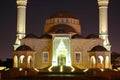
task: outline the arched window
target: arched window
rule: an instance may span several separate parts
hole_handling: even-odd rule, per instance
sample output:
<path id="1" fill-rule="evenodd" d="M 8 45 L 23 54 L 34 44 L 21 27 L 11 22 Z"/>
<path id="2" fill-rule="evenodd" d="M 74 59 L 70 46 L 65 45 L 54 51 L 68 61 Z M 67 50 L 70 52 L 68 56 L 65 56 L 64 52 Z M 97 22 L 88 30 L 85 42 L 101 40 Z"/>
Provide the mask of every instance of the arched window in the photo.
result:
<path id="1" fill-rule="evenodd" d="M 104 60 L 103 56 L 98 56 L 98 62 L 97 60 L 98 64 L 97 62 L 97 68 L 101 68 L 99 69 L 104 68 Z"/>
<path id="2" fill-rule="evenodd" d="M 76 52 L 75 55 L 75 59 L 77 63 L 80 62 L 80 56 L 81 58 L 80 52 Z"/>
<path id="3" fill-rule="evenodd" d="M 23 63 L 25 57 L 26 56 L 22 55 L 20 57 L 20 63 Z"/>
<path id="4" fill-rule="evenodd" d="M 28 64 L 31 63 L 32 59 L 31 55 L 30 57 L 29 55 L 27 60 Z"/>
<path id="5" fill-rule="evenodd" d="M 32 57 L 30 56 L 28 56 L 27 63 L 28 63 L 28 67 L 31 68 L 32 66 Z"/>
<path id="6" fill-rule="evenodd" d="M 109 68 L 109 64 L 110 60 L 109 62 L 109 58 L 110 57 L 106 56 L 105 61 L 105 68 Z"/>
<path id="7" fill-rule="evenodd" d="M 104 60 L 102 56 L 98 56 L 98 63 L 103 64 L 103 60 Z"/>
<path id="8" fill-rule="evenodd" d="M 91 56 L 90 61 L 90 66 L 91 68 L 95 68 L 96 62 L 96 60 L 94 56 Z"/>
<path id="9" fill-rule="evenodd" d="M 14 59 L 14 67 L 18 67 L 18 58 L 15 54 Z"/>
<path id="10" fill-rule="evenodd" d="M 49 60 L 49 53 L 47 52 L 43 52 L 43 62 L 48 62 Z"/>

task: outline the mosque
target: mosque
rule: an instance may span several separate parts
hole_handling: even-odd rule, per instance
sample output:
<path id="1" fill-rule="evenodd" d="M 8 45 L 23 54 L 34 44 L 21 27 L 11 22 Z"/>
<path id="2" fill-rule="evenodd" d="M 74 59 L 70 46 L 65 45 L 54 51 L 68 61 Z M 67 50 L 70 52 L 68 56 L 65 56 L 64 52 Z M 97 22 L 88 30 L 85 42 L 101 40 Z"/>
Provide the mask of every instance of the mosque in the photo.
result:
<path id="1" fill-rule="evenodd" d="M 17 22 L 17 37 L 16 41 L 14 45 L 13 55 L 14 63 L 14 68 L 29 68 L 44 69 L 48 69 L 48 71 L 50 71 L 54 70 L 55 67 L 59 67 L 59 71 L 63 71 L 63 67 L 67 67 L 71 68 L 71 71 L 73 71 L 77 68 L 78 69 L 97 68 L 104 69 L 110 69 L 111 67 L 111 46 L 109 42 L 108 35 L 107 10 L 109 1 L 107 0 L 98 0 L 99 12 L 99 35 L 93 34 L 88 35 L 87 37 L 83 37 L 81 33 L 81 25 L 79 19 L 75 17 L 71 14 L 67 12 L 62 12 L 64 11 L 57 12 L 52 15 L 47 19 L 46 20 L 44 27 L 44 31 L 43 35 L 39 37 L 31 33 L 31 34 L 26 35 L 25 28 L 25 23 L 26 23 L 25 19 L 27 0 L 17 0 L 17 7 L 18 11 Z"/>

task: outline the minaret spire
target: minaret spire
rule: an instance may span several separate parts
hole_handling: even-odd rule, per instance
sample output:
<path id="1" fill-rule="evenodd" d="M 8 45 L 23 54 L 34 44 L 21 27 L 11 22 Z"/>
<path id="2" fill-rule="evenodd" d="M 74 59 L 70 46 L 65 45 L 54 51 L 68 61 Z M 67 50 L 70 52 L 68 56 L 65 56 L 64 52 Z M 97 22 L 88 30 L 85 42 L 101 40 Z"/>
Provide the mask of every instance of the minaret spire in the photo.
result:
<path id="1" fill-rule="evenodd" d="M 21 39 L 25 36 L 26 32 L 25 28 L 26 30 L 26 10 L 27 0 L 16 0 L 17 6 L 17 33 L 16 37 L 17 35 L 16 41 L 14 45 L 14 50 L 17 50 L 15 49 L 21 45 L 20 40 Z"/>
<path id="2" fill-rule="evenodd" d="M 108 6 L 109 0 L 98 0 L 99 12 L 99 37 L 104 40 L 104 43 L 103 44 L 106 49 L 110 51 L 111 50 L 111 46 L 109 42 L 108 35 Z"/>

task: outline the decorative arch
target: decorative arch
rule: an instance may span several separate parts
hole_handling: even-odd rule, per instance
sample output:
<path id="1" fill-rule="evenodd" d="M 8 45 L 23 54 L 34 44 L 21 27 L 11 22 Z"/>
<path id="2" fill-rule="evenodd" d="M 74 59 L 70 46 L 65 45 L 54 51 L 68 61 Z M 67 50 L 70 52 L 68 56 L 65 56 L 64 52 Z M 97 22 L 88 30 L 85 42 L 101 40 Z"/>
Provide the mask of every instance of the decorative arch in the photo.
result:
<path id="1" fill-rule="evenodd" d="M 30 68 L 32 67 L 32 56 L 28 56 L 27 61 L 29 69 Z"/>
<path id="2" fill-rule="evenodd" d="M 104 61 L 103 57 L 104 56 L 98 56 L 98 63 L 103 64 L 103 59 Z"/>
<path id="3" fill-rule="evenodd" d="M 97 67 L 98 68 L 104 68 L 104 60 L 103 56 L 98 56 Z"/>
<path id="4" fill-rule="evenodd" d="M 105 59 L 105 68 L 109 68 L 109 64 L 110 62 L 109 56 L 106 56 Z"/>
<path id="5" fill-rule="evenodd" d="M 14 59 L 14 67 L 18 67 L 18 58 L 15 54 Z"/>
<path id="6" fill-rule="evenodd" d="M 96 61 L 95 56 L 91 56 L 90 59 L 90 68 L 95 68 L 96 66 Z"/>
<path id="7" fill-rule="evenodd" d="M 19 61 L 21 62 L 19 63 L 24 63 L 24 60 L 25 56 L 23 55 L 21 55 Z"/>

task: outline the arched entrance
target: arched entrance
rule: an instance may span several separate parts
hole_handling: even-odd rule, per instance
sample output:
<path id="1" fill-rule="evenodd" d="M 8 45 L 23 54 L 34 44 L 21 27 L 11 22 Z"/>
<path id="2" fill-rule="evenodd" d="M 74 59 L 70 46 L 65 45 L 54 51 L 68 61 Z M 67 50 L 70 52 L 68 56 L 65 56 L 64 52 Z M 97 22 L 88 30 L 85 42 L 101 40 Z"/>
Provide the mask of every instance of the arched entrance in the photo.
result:
<path id="1" fill-rule="evenodd" d="M 66 55 L 68 51 L 67 50 L 63 41 L 64 40 L 60 40 L 60 42 L 57 49 L 56 50 L 58 57 L 57 55 L 58 60 L 58 64 L 59 66 L 64 65 L 66 65 Z"/>
<path id="2" fill-rule="evenodd" d="M 19 63 L 20 61 L 20 64 L 24 63 L 24 59 L 25 57 L 26 56 L 22 55 L 20 57 Z"/>
<path id="3" fill-rule="evenodd" d="M 104 68 L 104 60 L 103 56 L 98 56 L 97 67 L 98 68 Z"/>
<path id="4" fill-rule="evenodd" d="M 68 35 L 54 35 L 53 46 L 53 55 L 52 62 L 52 66 L 61 66 L 59 65 L 71 66 L 71 60 L 70 47 L 70 39 Z"/>
<path id="5" fill-rule="evenodd" d="M 18 67 L 18 58 L 15 54 L 14 59 L 14 67 Z"/>
<path id="6" fill-rule="evenodd" d="M 110 66 L 109 62 L 110 64 L 109 58 L 110 57 L 106 56 L 105 61 L 105 68 L 109 68 L 110 67 L 109 64 Z"/>
<path id="7" fill-rule="evenodd" d="M 96 60 L 94 56 L 91 56 L 90 61 L 90 68 L 96 68 Z"/>
<path id="8" fill-rule="evenodd" d="M 61 53 L 58 57 L 58 64 L 59 66 L 64 65 L 66 65 L 66 56 L 62 54 Z"/>
<path id="9" fill-rule="evenodd" d="M 32 57 L 30 56 L 29 55 L 27 60 L 28 62 L 28 67 L 31 68 L 32 66 Z"/>

